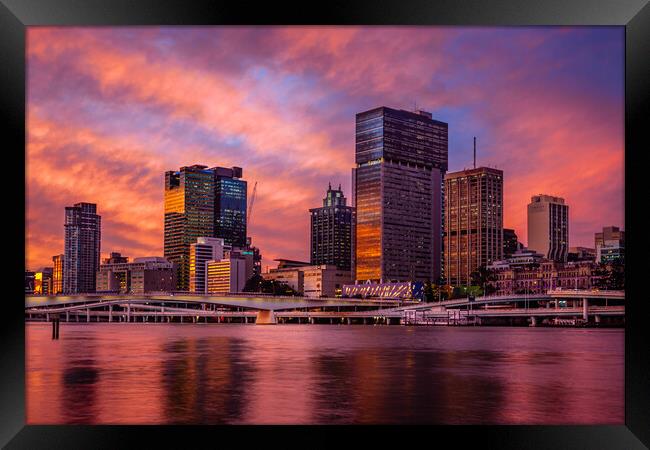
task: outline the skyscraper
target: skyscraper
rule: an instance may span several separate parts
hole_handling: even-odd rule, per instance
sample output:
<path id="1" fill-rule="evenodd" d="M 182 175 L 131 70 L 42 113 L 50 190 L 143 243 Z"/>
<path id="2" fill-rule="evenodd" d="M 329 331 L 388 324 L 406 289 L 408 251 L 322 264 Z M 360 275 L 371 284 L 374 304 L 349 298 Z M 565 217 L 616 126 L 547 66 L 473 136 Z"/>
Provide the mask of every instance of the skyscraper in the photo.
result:
<path id="1" fill-rule="evenodd" d="M 169 171 L 165 173 L 165 185 L 164 250 L 164 257 L 173 263 L 177 263 L 177 289 L 185 291 L 189 289 L 189 260 L 190 244 L 195 243 L 198 237 L 214 236 L 214 199 L 215 193 L 213 172 L 202 165 L 181 167 L 179 171 Z"/>
<path id="2" fill-rule="evenodd" d="M 228 168 L 218 167 L 208 168 L 202 165 L 182 166 L 179 171 L 169 171 L 165 173 L 165 210 L 164 255 L 170 261 L 176 263 L 178 268 L 177 287 L 181 290 L 189 290 L 189 261 L 190 245 L 197 242 L 198 237 L 213 237 L 222 238 L 226 246 L 246 246 L 246 181 L 240 179 L 242 175 L 242 169 L 238 167 Z"/>
<path id="3" fill-rule="evenodd" d="M 206 263 L 210 261 L 223 259 L 224 255 L 224 240 L 221 238 L 213 238 L 199 237 L 196 243 L 190 244 L 190 274 L 189 289 L 191 292 L 206 293 Z"/>
<path id="4" fill-rule="evenodd" d="M 247 201 L 247 181 L 241 180 L 242 174 L 242 168 L 236 167 L 229 168 L 215 167 L 211 169 L 214 174 L 215 191 L 214 212 L 215 217 L 214 222 L 215 229 L 214 236 L 218 238 L 223 238 L 226 246 L 239 247 L 246 247 L 247 221 L 246 215 Z"/>
<path id="5" fill-rule="evenodd" d="M 445 277 L 449 285 L 469 285 L 471 281 L 471 274 L 482 266 L 486 266 L 503 258 L 503 171 L 485 167 L 481 167 L 447 174 L 445 178 L 445 226 L 444 239 Z"/>
<path id="6" fill-rule="evenodd" d="M 99 268 L 101 235 L 101 216 L 97 215 L 96 204 L 88 203 L 78 203 L 73 206 L 65 208 L 65 248 L 63 262 L 63 292 L 67 294 L 86 293 L 95 292 L 96 274 Z"/>
<path id="7" fill-rule="evenodd" d="M 355 157 L 356 167 L 353 171 L 354 204 L 356 208 L 354 275 L 357 281 L 437 281 L 441 272 L 442 236 L 442 185 L 448 159 L 448 124 L 432 119 L 432 114 L 424 111 L 411 112 L 383 107 L 356 114 L 356 134 Z"/>
<path id="8" fill-rule="evenodd" d="M 312 265 L 335 265 L 339 270 L 351 270 L 352 246 L 353 228 L 355 213 L 353 207 L 346 205 L 346 199 L 340 187 L 335 191 L 329 185 L 322 207 L 310 209 L 311 221 L 311 253 L 310 260 Z"/>
<path id="9" fill-rule="evenodd" d="M 528 206 L 528 248 L 536 251 L 542 254 L 547 258 L 556 261 L 567 262 L 569 244 L 568 240 L 569 232 L 568 207 L 563 198 L 540 194 L 535 196 L 531 197 L 531 202 Z"/>

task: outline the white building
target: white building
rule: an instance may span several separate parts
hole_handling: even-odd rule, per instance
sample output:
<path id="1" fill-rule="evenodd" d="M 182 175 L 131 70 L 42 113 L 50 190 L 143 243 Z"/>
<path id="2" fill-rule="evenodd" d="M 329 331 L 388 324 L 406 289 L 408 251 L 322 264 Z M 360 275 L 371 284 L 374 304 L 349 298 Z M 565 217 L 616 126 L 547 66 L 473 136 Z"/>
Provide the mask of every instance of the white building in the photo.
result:
<path id="1" fill-rule="evenodd" d="M 531 202 L 528 206 L 528 248 L 542 254 L 546 258 L 556 261 L 563 262 L 567 262 L 569 244 L 568 240 L 569 234 L 569 207 L 565 203 L 563 198 L 540 194 L 532 197 Z"/>
<path id="2" fill-rule="evenodd" d="M 291 288 L 307 297 L 330 297 L 341 296 L 343 285 L 348 284 L 352 282 L 352 276 L 351 271 L 340 270 L 334 265 L 308 265 L 299 267 L 287 267 L 272 269 L 267 273 L 263 274 L 263 277 L 268 280 L 273 280 L 287 284 Z"/>
<path id="3" fill-rule="evenodd" d="M 191 292 L 203 293 L 207 293 L 206 274 L 206 265 L 208 261 L 221 261 L 224 257 L 224 239 L 220 238 L 204 237 L 199 237 L 196 243 L 190 245 L 190 283 L 189 288 Z"/>

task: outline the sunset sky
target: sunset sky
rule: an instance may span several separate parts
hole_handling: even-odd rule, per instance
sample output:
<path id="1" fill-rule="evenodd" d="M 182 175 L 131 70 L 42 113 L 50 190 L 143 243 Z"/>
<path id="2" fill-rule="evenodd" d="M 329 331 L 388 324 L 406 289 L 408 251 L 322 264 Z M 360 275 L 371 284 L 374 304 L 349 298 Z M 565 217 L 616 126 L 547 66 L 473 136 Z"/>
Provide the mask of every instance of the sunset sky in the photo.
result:
<path id="1" fill-rule="evenodd" d="M 355 113 L 381 106 L 432 111 L 433 118 L 449 123 L 449 171 L 461 170 L 472 165 L 472 137 L 478 136 L 478 163 L 504 170 L 504 227 L 515 228 L 520 240 L 526 244 L 526 207 L 532 195 L 542 193 L 564 197 L 570 208 L 570 246 L 593 246 L 594 233 L 605 225 L 624 226 L 624 27 L 465 28 L 461 27 L 371 27 L 186 27 L 60 28 L 28 27 L 27 42 L 26 268 L 33 269 L 52 265 L 52 256 L 63 252 L 64 207 L 79 202 L 97 203 L 102 220 L 102 255 L 115 251 L 130 257 L 163 256 L 163 172 L 194 164 L 242 167 L 251 192 L 256 180 L 258 185 L 249 233 L 264 256 L 263 270 L 279 257 L 309 260 L 309 208 L 320 206 L 328 184 L 340 185 L 349 199 L 354 154 Z"/>

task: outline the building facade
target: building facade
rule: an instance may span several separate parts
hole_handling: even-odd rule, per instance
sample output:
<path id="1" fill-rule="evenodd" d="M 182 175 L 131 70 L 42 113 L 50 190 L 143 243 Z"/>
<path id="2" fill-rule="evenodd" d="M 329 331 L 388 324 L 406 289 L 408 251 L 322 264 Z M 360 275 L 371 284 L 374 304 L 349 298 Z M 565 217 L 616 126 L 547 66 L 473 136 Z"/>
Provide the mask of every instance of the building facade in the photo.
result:
<path id="1" fill-rule="evenodd" d="M 34 293 L 35 277 L 36 272 L 32 271 L 25 270 L 25 283 L 24 287 L 25 293 L 26 294 L 32 295 Z"/>
<path id="2" fill-rule="evenodd" d="M 53 267 L 46 267 L 35 273 L 34 278 L 34 294 L 39 295 L 53 295 Z"/>
<path id="3" fill-rule="evenodd" d="M 348 270 L 341 270 L 335 265 L 315 265 L 313 266 L 307 266 L 300 269 L 303 273 L 303 290 L 301 291 L 305 297 L 341 297 L 343 286 L 352 282 L 351 272 Z"/>
<path id="4" fill-rule="evenodd" d="M 206 274 L 206 266 L 208 261 L 221 260 L 224 256 L 224 240 L 220 238 L 199 237 L 196 242 L 190 245 L 190 257 L 189 261 L 190 267 L 190 280 L 189 289 L 191 292 L 202 293 L 207 293 Z"/>
<path id="5" fill-rule="evenodd" d="M 447 284 L 455 286 L 471 284 L 471 276 L 479 267 L 488 265 L 503 258 L 503 172 L 497 169 L 482 167 L 447 174 L 445 178 L 445 224 L 444 239 L 445 277 Z"/>
<path id="6" fill-rule="evenodd" d="M 355 155 L 356 166 L 353 170 L 353 195 L 356 212 L 354 267 L 354 279 L 361 281 L 422 281 L 437 280 L 441 275 L 442 245 L 442 203 L 443 179 L 448 163 L 448 124 L 432 119 L 431 113 L 422 111 L 412 112 L 380 107 L 356 115 Z"/>
<path id="7" fill-rule="evenodd" d="M 65 208 L 65 247 L 63 263 L 63 292 L 66 294 L 91 293 L 95 291 L 96 283 L 96 274 L 99 268 L 101 240 L 101 217 L 97 213 L 97 205 L 90 203 L 78 203 L 73 206 Z"/>
<path id="8" fill-rule="evenodd" d="M 63 293 L 63 267 L 64 255 L 60 254 L 52 257 L 53 262 L 53 266 L 52 283 L 53 283 L 52 292 L 53 295 L 58 295 Z"/>
<path id="9" fill-rule="evenodd" d="M 531 294 L 545 293 L 549 290 L 556 289 L 590 289 L 595 286 L 599 276 L 596 271 L 596 265 L 591 261 L 559 262 L 544 258 L 536 262 L 528 264 L 497 264 L 492 267 L 494 271 L 496 280 L 490 283 L 496 288 L 494 295 Z"/>
<path id="10" fill-rule="evenodd" d="M 211 169 L 214 174 L 215 191 L 214 210 L 214 237 L 224 239 L 225 246 L 245 247 L 247 242 L 247 182 L 241 179 L 243 174 L 242 168 L 238 167 L 227 168 L 215 167 Z"/>
<path id="11" fill-rule="evenodd" d="M 246 273 L 246 261 L 240 258 L 233 257 L 224 259 L 218 261 L 209 261 L 206 266 L 206 272 L 207 294 L 218 294 L 239 293 L 243 292 L 243 289 L 247 280 Z"/>
<path id="12" fill-rule="evenodd" d="M 585 261 L 590 261 L 594 262 L 596 259 L 596 251 L 594 248 L 578 247 L 570 247 L 568 254 L 568 262 Z"/>
<path id="13" fill-rule="evenodd" d="M 568 257 L 569 239 L 569 206 L 565 204 L 564 198 L 541 194 L 531 197 L 531 202 L 528 206 L 527 216 L 528 222 L 528 248 L 543 254 L 545 257 L 554 261 L 567 262 Z"/>
<path id="14" fill-rule="evenodd" d="M 518 239 L 514 229 L 503 228 L 503 258 L 508 258 L 509 257 L 521 248 Z"/>
<path id="15" fill-rule="evenodd" d="M 334 297 L 341 296 L 343 286 L 352 282 L 352 276 L 350 270 L 341 270 L 335 265 L 302 265 L 304 266 L 284 267 L 280 267 L 273 269 L 262 275 L 267 280 L 273 280 L 287 285 L 297 292 L 307 297 Z"/>
<path id="16" fill-rule="evenodd" d="M 602 232 L 595 233 L 595 257 L 597 262 L 604 263 L 609 263 L 617 261 L 624 262 L 625 256 L 625 232 L 620 230 L 618 227 L 611 226 L 609 227 L 604 227 Z"/>
<path id="17" fill-rule="evenodd" d="M 330 185 L 324 199 L 322 207 L 310 209 L 311 225 L 311 252 L 310 261 L 312 265 L 334 265 L 341 270 L 351 271 L 353 245 L 352 244 L 355 216 L 354 208 L 346 205 L 346 199 L 339 184 L 339 189 L 333 190 Z"/>
<path id="18" fill-rule="evenodd" d="M 118 253 L 111 253 L 111 257 L 104 260 L 97 274 L 97 292 L 125 293 L 130 294 L 143 294 L 151 292 L 169 292 L 176 289 L 176 272 L 173 263 L 162 257 L 148 257 L 136 258 L 130 263 L 127 257 L 123 257 Z"/>

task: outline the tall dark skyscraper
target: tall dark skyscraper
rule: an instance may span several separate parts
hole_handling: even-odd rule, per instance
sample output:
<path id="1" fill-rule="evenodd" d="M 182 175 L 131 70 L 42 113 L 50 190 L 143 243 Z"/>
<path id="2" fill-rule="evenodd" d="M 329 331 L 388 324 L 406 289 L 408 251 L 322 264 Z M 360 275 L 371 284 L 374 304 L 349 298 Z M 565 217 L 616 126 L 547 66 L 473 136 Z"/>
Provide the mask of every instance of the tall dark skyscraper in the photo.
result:
<path id="1" fill-rule="evenodd" d="M 247 223 L 246 213 L 247 203 L 247 181 L 241 180 L 242 174 L 242 169 L 238 167 L 228 168 L 216 167 L 211 169 L 214 173 L 215 191 L 215 198 L 214 202 L 215 212 L 215 219 L 214 224 L 215 228 L 214 237 L 223 238 L 226 246 L 242 247 L 246 246 Z"/>
<path id="2" fill-rule="evenodd" d="M 168 260 L 177 264 L 177 286 L 179 290 L 189 290 L 189 273 L 190 245 L 196 243 L 199 237 L 219 237 L 224 239 L 226 245 L 235 246 L 244 246 L 246 242 L 246 181 L 238 179 L 242 176 L 242 169 L 237 167 L 229 168 L 215 167 L 209 169 L 201 164 L 191 166 L 181 167 L 179 171 L 169 171 L 165 173 L 164 255 Z"/>
<path id="3" fill-rule="evenodd" d="M 101 216 L 97 215 L 96 204 L 88 203 L 78 203 L 73 206 L 65 208 L 65 245 L 63 263 L 63 290 L 64 294 L 88 293 L 95 292 L 96 275 L 99 268 L 101 235 Z"/>
<path id="4" fill-rule="evenodd" d="M 437 281 L 441 275 L 442 237 L 443 178 L 448 166 L 448 124 L 432 119 L 432 114 L 424 111 L 411 112 L 383 107 L 356 114 L 356 167 L 353 171 L 354 206 L 356 206 L 355 279 L 359 281 Z"/>
<path id="5" fill-rule="evenodd" d="M 503 228 L 503 257 L 508 258 L 512 256 L 519 248 L 518 236 L 516 234 L 514 229 Z"/>
<path id="6" fill-rule="evenodd" d="M 311 221 L 311 251 L 310 262 L 314 265 L 334 265 L 341 270 L 351 270 L 353 228 L 355 212 L 353 207 L 346 205 L 346 199 L 341 189 L 333 190 L 330 184 L 322 207 L 310 209 Z"/>

